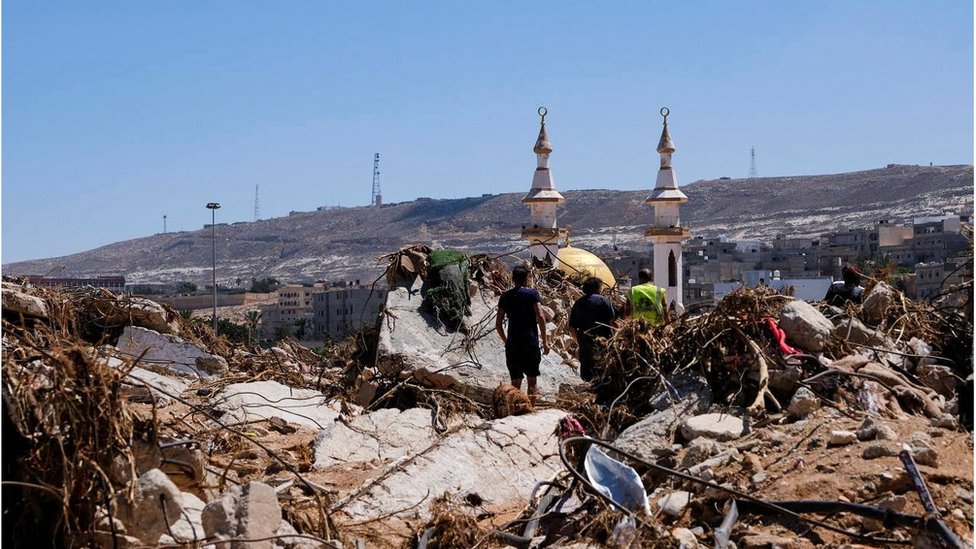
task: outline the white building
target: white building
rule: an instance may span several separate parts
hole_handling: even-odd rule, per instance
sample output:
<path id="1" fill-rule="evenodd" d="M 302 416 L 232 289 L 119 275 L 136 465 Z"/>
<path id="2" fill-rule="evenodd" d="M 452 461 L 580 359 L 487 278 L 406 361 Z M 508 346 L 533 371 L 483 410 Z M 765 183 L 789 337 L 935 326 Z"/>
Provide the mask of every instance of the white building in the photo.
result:
<path id="1" fill-rule="evenodd" d="M 646 201 L 654 207 L 654 224 L 644 232 L 653 244 L 653 281 L 656 286 L 665 289 L 666 299 L 669 305 L 673 304 L 679 312 L 683 311 L 682 256 L 683 251 L 682 242 L 690 236 L 690 229 L 681 225 L 679 210 L 680 205 L 688 201 L 688 197 L 679 189 L 676 175 L 672 167 L 671 157 L 675 149 L 668 127 L 667 118 L 669 111 L 666 107 L 660 110 L 664 120 L 662 133 L 657 149 L 660 155 L 660 164 L 655 187 Z"/>
<path id="2" fill-rule="evenodd" d="M 530 207 L 530 224 L 522 227 L 522 237 L 529 241 L 529 249 L 531 258 L 546 262 L 553 263 L 557 255 L 560 240 L 567 236 L 567 230 L 559 228 L 557 224 L 557 207 L 566 200 L 555 188 L 549 166 L 549 156 L 553 149 L 546 132 L 545 119 L 548 110 L 541 106 L 538 112 L 541 118 L 539 134 L 533 150 L 537 156 L 537 165 L 530 190 L 521 201 Z"/>

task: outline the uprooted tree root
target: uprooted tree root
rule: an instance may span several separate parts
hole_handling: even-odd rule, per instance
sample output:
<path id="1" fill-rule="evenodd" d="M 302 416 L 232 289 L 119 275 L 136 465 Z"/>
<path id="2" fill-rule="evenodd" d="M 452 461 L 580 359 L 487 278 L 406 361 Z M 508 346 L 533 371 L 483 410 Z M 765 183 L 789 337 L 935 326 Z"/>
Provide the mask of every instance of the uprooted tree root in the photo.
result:
<path id="1" fill-rule="evenodd" d="M 80 341 L 62 339 L 43 326 L 29 332 L 4 320 L 4 336 L 12 339 L 14 351 L 4 353 L 4 467 L 5 527 L 13 530 L 3 536 L 18 546 L 41 546 L 57 540 L 66 546 L 79 546 L 86 543 L 82 536 L 93 531 L 97 507 L 106 505 L 123 485 L 112 478 L 129 478 L 135 467 L 131 447 L 135 434 L 133 418 L 121 393 L 120 376 Z"/>
<path id="2" fill-rule="evenodd" d="M 429 549 L 466 549 L 477 546 L 481 541 L 481 547 L 492 547 L 487 543 L 490 531 L 479 525 L 478 520 L 474 514 L 464 509 L 461 504 L 444 495 L 432 502 L 431 507 L 432 518 L 425 528 L 420 529 L 422 533 L 416 545 Z"/>

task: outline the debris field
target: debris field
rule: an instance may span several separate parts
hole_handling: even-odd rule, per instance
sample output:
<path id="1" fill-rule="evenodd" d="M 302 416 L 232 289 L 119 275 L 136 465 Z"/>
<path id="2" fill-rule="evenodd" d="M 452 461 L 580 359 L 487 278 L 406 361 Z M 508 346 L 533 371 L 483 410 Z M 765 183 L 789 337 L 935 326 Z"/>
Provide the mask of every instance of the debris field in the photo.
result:
<path id="1" fill-rule="evenodd" d="M 287 338 L 270 348 L 240 345 L 214 334 L 207 318 L 187 318 L 154 301 L 93 288 L 57 291 L 3 279 L 3 541 L 13 547 L 239 547 L 243 548 L 460 547 L 718 547 L 971 547 L 973 538 L 973 289 L 971 280 L 931 303 L 912 302 L 886 282 L 887 271 L 872 273 L 862 303 L 840 308 L 797 300 L 766 287 L 737 289 L 713 307 L 691 310 L 656 327 L 634 319 L 617 319 L 610 338 L 598 341 L 598 376 L 582 383 L 567 319 L 583 278 L 544 267 L 532 269 L 532 286 L 541 292 L 552 351 L 543 357 L 536 401 L 508 384 L 503 344 L 494 331 L 497 297 L 512 284 L 503 258 L 442 251 L 418 244 L 382 257 L 390 292 L 375 325 L 317 353 Z M 620 292 L 605 289 L 615 306 L 624 304 Z"/>

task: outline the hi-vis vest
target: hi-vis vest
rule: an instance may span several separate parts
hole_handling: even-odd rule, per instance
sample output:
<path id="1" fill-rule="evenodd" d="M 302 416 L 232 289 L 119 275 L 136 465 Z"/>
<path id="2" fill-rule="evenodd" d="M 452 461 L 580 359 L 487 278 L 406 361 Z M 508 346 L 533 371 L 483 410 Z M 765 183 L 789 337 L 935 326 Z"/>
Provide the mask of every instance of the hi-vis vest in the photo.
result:
<path id="1" fill-rule="evenodd" d="M 630 301 L 634 318 L 642 318 L 656 325 L 663 323 L 664 318 L 663 314 L 663 310 L 665 298 L 665 292 L 663 288 L 659 288 L 649 283 L 633 286 L 630 291 Z"/>

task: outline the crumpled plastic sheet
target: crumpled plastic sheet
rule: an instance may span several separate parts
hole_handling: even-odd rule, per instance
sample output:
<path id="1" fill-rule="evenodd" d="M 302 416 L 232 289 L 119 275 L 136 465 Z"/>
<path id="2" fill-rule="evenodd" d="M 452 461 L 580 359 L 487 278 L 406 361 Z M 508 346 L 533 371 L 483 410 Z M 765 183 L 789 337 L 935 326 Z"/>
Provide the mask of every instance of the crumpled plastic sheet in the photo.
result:
<path id="1" fill-rule="evenodd" d="M 636 512 L 642 509 L 647 516 L 651 515 L 650 505 L 644 487 L 638 474 L 633 468 L 611 457 L 596 446 L 591 446 L 584 461 L 584 469 L 590 482 L 596 490 L 628 510 Z"/>

